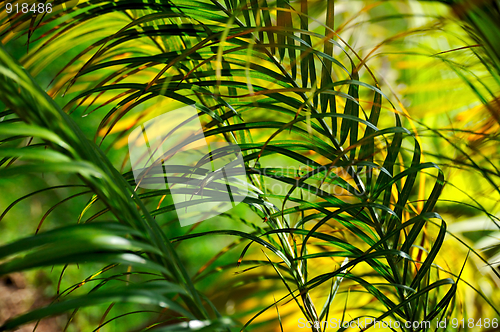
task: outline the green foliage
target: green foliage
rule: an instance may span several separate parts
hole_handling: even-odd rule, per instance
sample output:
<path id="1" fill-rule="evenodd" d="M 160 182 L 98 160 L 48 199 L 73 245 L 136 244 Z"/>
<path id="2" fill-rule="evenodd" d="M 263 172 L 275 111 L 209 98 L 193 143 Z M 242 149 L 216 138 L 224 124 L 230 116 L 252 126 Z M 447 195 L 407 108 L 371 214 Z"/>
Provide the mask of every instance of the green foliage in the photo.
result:
<path id="1" fill-rule="evenodd" d="M 13 177 L 25 174 L 71 174 L 68 181 L 17 197 L 0 218 L 5 218 L 15 205 L 32 196 L 60 186 L 77 186 L 81 191 L 65 199 L 85 196 L 87 200 L 77 215 L 35 235 L 21 237 L 0 247 L 0 275 L 52 266 L 67 267 L 86 265 L 97 271 L 60 294 L 54 304 L 31 311 L 5 322 L 0 331 L 11 330 L 26 323 L 73 310 L 70 320 L 79 308 L 108 304 L 99 326 L 116 303 L 132 303 L 143 315 L 130 331 L 206 331 L 295 330 L 299 316 L 313 322 L 334 319 L 349 321 L 367 317 L 400 322 L 398 330 L 417 331 L 404 322 L 429 321 L 464 316 L 458 290 L 463 283 L 496 315 L 495 303 L 463 275 L 467 262 L 465 254 L 452 267 L 446 266 L 447 224 L 435 209 L 447 182 L 441 166 L 446 154 L 423 153 L 429 144 L 415 128 L 415 123 L 446 139 L 442 132 L 429 127 L 426 121 L 412 118 L 367 63 L 368 56 L 339 34 L 347 23 L 335 21 L 336 2 L 240 1 L 181 1 L 120 0 L 112 2 L 93 0 L 70 6 L 71 1 L 55 1 L 53 13 L 45 15 L 0 15 L 0 34 L 6 47 L 24 39 L 30 49 L 18 64 L 3 46 L 0 50 L 0 99 L 6 107 L 0 114 L 0 177 Z M 237 143 L 242 150 L 250 191 L 243 206 L 189 228 L 176 229 L 175 207 L 168 190 L 137 189 L 128 160 L 127 135 L 138 126 L 160 114 L 193 103 L 197 107 L 206 139 Z M 205 261 L 201 252 L 184 258 L 183 245 L 204 240 L 215 247 L 214 238 L 232 239 Z M 473 168 L 494 185 L 486 168 L 462 149 Z M 235 299 L 238 313 L 231 313 L 221 298 Z M 312 331 L 327 331 L 326 327 L 312 326 Z M 81 288 L 88 292 L 67 296 Z M 149 310 L 157 314 L 155 319 L 145 314 Z M 200 269 L 193 274 L 192 263 Z"/>

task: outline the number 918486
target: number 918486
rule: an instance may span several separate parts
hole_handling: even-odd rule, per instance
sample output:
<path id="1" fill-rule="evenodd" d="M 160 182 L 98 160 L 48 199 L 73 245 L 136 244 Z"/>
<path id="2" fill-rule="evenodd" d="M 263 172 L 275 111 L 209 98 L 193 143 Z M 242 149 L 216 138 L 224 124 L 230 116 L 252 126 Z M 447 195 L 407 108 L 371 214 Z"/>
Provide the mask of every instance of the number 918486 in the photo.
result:
<path id="1" fill-rule="evenodd" d="M 50 3 L 45 4 L 43 3 L 38 3 L 36 2 L 31 4 L 27 3 L 14 3 L 16 4 L 7 3 L 5 6 L 7 13 L 11 14 L 12 13 L 16 14 L 19 13 L 31 13 L 36 14 L 51 13 L 52 11 L 52 4 Z"/>

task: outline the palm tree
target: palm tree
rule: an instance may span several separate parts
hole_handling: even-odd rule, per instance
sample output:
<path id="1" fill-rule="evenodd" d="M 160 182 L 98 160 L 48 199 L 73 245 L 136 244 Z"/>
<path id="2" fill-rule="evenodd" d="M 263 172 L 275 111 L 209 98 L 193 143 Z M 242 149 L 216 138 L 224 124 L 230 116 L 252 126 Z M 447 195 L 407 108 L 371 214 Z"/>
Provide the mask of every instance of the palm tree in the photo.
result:
<path id="1" fill-rule="evenodd" d="M 177 1 L 121 0 L 110 3 L 105 1 L 55 1 L 50 13 L 9 13 L 4 7 L 0 19 L 2 43 L 17 53 L 16 38 L 25 39 L 28 47 L 19 64 L 4 47 L 0 49 L 0 99 L 6 107 L 0 114 L 1 176 L 56 174 L 62 182 L 29 192 L 6 207 L 1 219 L 22 200 L 62 188 L 78 190 L 57 202 L 48 214 L 65 202 L 86 199 L 73 219 L 50 229 L 41 226 L 47 214 L 43 216 L 36 235 L 26 235 L 0 247 L 0 275 L 61 265 L 64 271 L 78 265 L 93 268 L 95 272 L 59 293 L 52 305 L 32 310 L 4 323 L 0 331 L 12 330 L 23 324 L 71 311 L 70 321 L 80 308 L 108 304 L 97 327 L 106 329 L 106 318 L 113 307 L 128 303 L 113 319 L 135 316 L 125 328 L 144 331 L 186 331 L 295 330 L 297 325 L 315 331 L 344 330 L 342 323 L 354 325 L 362 319 L 362 328 L 376 327 L 376 321 L 390 322 L 397 330 L 417 331 L 428 327 L 412 324 L 462 317 L 457 284 L 465 283 L 498 316 L 494 302 L 461 275 L 468 258 L 462 257 L 458 269 L 442 266 L 447 225 L 435 208 L 446 182 L 440 166 L 446 155 L 423 154 L 422 143 L 428 144 L 414 124 L 422 125 L 437 135 L 441 132 L 410 116 L 367 61 L 373 53 L 355 49 L 355 41 L 345 37 L 349 21 L 335 22 L 335 1 L 309 2 L 225 0 Z M 238 144 L 245 166 L 248 192 L 238 207 L 190 227 L 178 228 L 171 188 L 142 189 L 137 183 L 128 158 L 127 139 L 132 131 L 148 121 L 189 104 L 196 107 L 206 141 Z M 214 238 L 231 239 L 204 261 L 202 252 L 187 258 L 182 247 L 194 242 L 215 245 Z M 488 181 L 490 174 L 468 154 L 474 168 Z M 220 158 L 222 148 L 205 157 Z M 229 310 L 227 303 L 234 303 L 239 311 Z M 369 3 L 360 13 L 374 7 Z"/>

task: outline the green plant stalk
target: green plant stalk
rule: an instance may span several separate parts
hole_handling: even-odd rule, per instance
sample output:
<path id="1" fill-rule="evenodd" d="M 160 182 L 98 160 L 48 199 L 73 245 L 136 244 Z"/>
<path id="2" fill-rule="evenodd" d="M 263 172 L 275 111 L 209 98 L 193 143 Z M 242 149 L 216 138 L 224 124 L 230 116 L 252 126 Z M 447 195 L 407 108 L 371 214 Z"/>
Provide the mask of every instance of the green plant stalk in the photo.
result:
<path id="1" fill-rule="evenodd" d="M 103 174 L 101 178 L 90 176 L 81 176 L 83 181 L 100 197 L 120 222 L 146 232 L 153 245 L 161 249 L 163 256 L 151 255 L 152 259 L 168 268 L 174 277 L 176 282 L 186 288 L 190 298 L 183 297 L 195 316 L 200 319 L 208 319 L 208 314 L 197 291 L 170 242 L 151 216 L 146 208 L 135 192 L 97 146 L 86 138 L 81 130 L 68 115 L 63 112 L 58 106 L 39 86 L 28 73 L 8 55 L 4 48 L 0 46 L 0 84 L 3 88 L 0 92 L 0 99 L 24 121 L 47 129 L 57 134 L 71 148 L 61 152 L 78 161 L 86 161 L 99 167 Z M 63 150 L 59 147 L 55 146 L 54 150 Z"/>
<path id="2" fill-rule="evenodd" d="M 303 287 L 306 282 L 301 270 L 300 263 L 298 264 L 294 263 L 295 254 L 292 245 L 289 241 L 289 237 L 282 234 L 277 234 L 282 244 L 286 254 L 292 264 L 290 267 L 292 274 L 297 282 L 300 293 L 303 300 L 306 311 L 305 313 L 308 319 L 315 321 L 320 320 L 316 309 L 308 290 Z M 277 67 L 293 86 L 298 87 L 297 83 L 295 81 L 285 69 L 268 50 L 264 48 L 264 51 Z M 235 15 L 230 13 L 222 4 L 215 0 L 210 1 L 229 16 L 238 26 L 242 27 L 246 26 Z M 274 218 L 272 224 L 274 223 L 276 228 L 281 229 L 286 228 L 278 218 Z M 326 131 L 329 132 L 327 123 L 321 118 L 321 124 Z M 321 332 L 319 328 L 315 327 L 313 323 L 312 330 L 314 332 Z M 262 43 L 258 38 L 254 36 L 254 40 L 258 44 Z M 300 93 L 302 98 L 306 101 L 308 100 L 305 94 Z M 331 137 L 332 141 L 337 141 L 332 137 Z M 316 113 L 318 112 L 313 108 Z"/>

